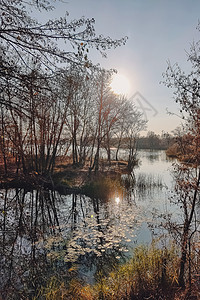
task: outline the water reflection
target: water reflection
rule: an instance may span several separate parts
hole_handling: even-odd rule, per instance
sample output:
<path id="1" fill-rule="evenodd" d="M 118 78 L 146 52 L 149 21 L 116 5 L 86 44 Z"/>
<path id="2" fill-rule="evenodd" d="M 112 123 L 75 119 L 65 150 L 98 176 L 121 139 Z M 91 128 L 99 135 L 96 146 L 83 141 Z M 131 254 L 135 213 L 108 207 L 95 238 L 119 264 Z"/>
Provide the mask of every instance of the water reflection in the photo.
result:
<path id="1" fill-rule="evenodd" d="M 29 290 L 30 294 L 35 290 L 35 287 L 43 282 L 43 278 L 48 272 L 48 264 L 46 260 L 46 252 L 41 238 L 45 239 L 49 234 L 54 234 L 55 230 L 54 228 L 59 226 L 59 222 L 55 205 L 54 193 L 48 191 L 40 190 L 29 192 L 23 189 L 18 189 L 14 190 L 9 190 L 1 191 L 0 212 L 1 210 L 0 221 L 0 249 L 1 265 L 0 288 L 3 298 L 7 299 L 9 293 L 13 294 L 16 290 L 17 294 L 25 288 Z M 12 295 L 11 299 L 15 299 Z"/>
<path id="2" fill-rule="evenodd" d="M 134 202 L 133 202 L 131 207 L 125 199 L 119 202 L 119 197 L 113 199 L 108 203 L 104 203 L 98 199 L 91 199 L 80 194 L 76 199 L 76 209 L 77 213 L 76 222 L 76 226 L 74 226 L 74 221 L 71 217 L 72 224 L 67 225 L 67 220 L 69 220 L 69 215 L 66 211 L 67 209 L 66 205 L 69 205 L 69 201 L 63 202 L 63 207 L 61 206 L 62 215 L 60 215 L 60 223 L 63 224 L 62 229 L 62 237 L 66 238 L 70 236 L 70 240 L 68 242 L 68 250 L 64 258 L 65 261 L 76 262 L 82 256 L 88 254 L 99 257 L 106 253 L 114 250 L 115 252 L 121 249 L 121 251 L 126 250 L 126 247 L 122 245 L 126 240 L 127 232 L 133 231 L 133 224 L 135 224 L 136 214 L 139 216 L 139 211 Z M 73 229 L 73 232 L 67 228 Z"/>
<path id="3" fill-rule="evenodd" d="M 131 240 L 127 236 L 133 236 L 134 231 L 138 228 L 139 221 L 137 219 L 139 215 L 139 211 L 134 202 L 126 201 L 126 199 L 113 198 L 109 203 L 104 203 L 98 199 L 91 199 L 85 196 L 76 194 L 65 196 L 55 192 L 41 189 L 32 191 L 27 191 L 23 189 L 1 190 L 1 195 L 0 208 L 1 212 L 0 219 L 0 249 L 1 263 L 0 290 L 5 300 L 9 293 L 19 293 L 25 289 L 30 297 L 43 281 L 45 285 L 45 279 L 54 274 L 55 270 L 61 274 L 71 267 L 73 263 L 80 264 L 85 273 L 89 270 L 93 270 L 93 275 L 97 274 L 100 270 L 110 270 L 110 266 L 117 262 L 119 259 L 123 259 L 125 253 L 128 251 L 127 246 Z"/>
<path id="4" fill-rule="evenodd" d="M 45 285 L 48 278 L 56 274 L 67 282 L 72 275 L 73 263 L 78 266 L 78 276 L 88 280 L 93 281 L 101 270 L 102 275 L 110 271 L 113 266 L 127 257 L 136 243 L 145 242 L 151 242 L 153 234 L 157 234 L 160 229 L 158 225 L 161 220 L 156 217 L 174 211 L 174 206 L 168 207 L 168 191 L 163 182 L 170 182 L 167 171 L 169 164 L 165 159 L 162 151 L 159 160 L 156 153 L 154 159 L 154 168 L 151 164 L 152 160 L 147 152 L 147 157 L 143 156 L 143 164 L 135 174 L 130 174 L 122 177 L 124 188 L 123 193 L 119 194 L 115 191 L 109 201 L 101 201 L 98 197 L 90 198 L 86 196 L 74 194 L 70 195 L 61 195 L 57 192 L 41 189 L 30 191 L 23 189 L 0 190 L 0 199 L 0 291 L 3 299 L 20 299 L 22 292 L 29 300 L 41 285 Z M 145 189 L 137 189 L 138 174 L 145 174 L 145 178 L 140 176 L 141 181 L 151 182 Z M 157 174 L 161 177 L 162 185 L 155 184 Z"/>
<path id="5" fill-rule="evenodd" d="M 119 204 L 120 200 L 119 196 L 118 198 L 117 196 L 115 199 L 116 204 Z"/>

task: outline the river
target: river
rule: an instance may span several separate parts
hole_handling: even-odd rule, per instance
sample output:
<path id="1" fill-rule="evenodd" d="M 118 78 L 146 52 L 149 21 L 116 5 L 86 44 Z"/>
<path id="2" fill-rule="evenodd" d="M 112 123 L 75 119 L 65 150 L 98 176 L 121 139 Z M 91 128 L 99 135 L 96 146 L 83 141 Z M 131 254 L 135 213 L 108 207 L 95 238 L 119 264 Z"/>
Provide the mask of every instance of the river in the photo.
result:
<path id="1" fill-rule="evenodd" d="M 66 279 L 67 270 L 76 267 L 77 275 L 87 282 L 93 283 L 96 275 L 99 271 L 107 272 L 113 264 L 124 261 L 132 255 L 132 251 L 135 245 L 151 243 L 152 239 L 157 239 L 162 243 L 166 243 L 167 231 L 162 225 L 167 215 L 173 214 L 178 217 L 178 207 L 169 201 L 173 184 L 173 179 L 171 175 L 173 161 L 168 160 L 163 150 L 155 151 L 141 150 L 137 153 L 140 160 L 139 167 L 135 169 L 134 176 L 123 176 L 124 181 L 129 188 L 128 192 L 124 189 L 120 195 L 115 189 L 108 202 L 97 198 L 92 199 L 84 195 L 62 195 L 55 191 L 44 190 L 39 188 L 33 191 L 27 191 L 23 189 L 12 189 L 0 191 L 0 277 L 0 291 L 7 296 L 6 291 L 9 285 L 9 292 L 14 295 L 12 299 L 20 299 L 16 295 L 25 292 L 31 297 L 37 287 L 45 283 L 45 278 L 57 275 Z"/>

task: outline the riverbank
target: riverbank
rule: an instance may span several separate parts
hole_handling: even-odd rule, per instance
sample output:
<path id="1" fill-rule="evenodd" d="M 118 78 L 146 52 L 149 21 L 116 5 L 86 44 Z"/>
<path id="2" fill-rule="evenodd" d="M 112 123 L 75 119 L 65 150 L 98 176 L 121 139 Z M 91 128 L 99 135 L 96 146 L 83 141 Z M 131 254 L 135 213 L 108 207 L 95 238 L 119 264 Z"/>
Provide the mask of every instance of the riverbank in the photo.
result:
<path id="1" fill-rule="evenodd" d="M 89 284 L 85 283 L 78 278 L 76 266 L 71 267 L 68 281 L 60 281 L 58 276 L 47 279 L 46 286 L 39 288 L 37 300 L 42 296 L 44 296 L 49 299 L 68 299 L 96 300 L 105 299 L 109 300 L 126 299 L 133 299 L 137 300 L 150 299 L 176 300 L 191 299 L 197 300 L 199 294 L 196 281 L 192 282 L 192 287 L 185 289 L 181 289 L 178 284 L 179 250 L 173 245 L 163 248 L 157 247 L 155 241 L 149 246 L 140 245 L 134 249 L 132 257 L 124 263 L 113 264 L 110 269 L 111 270 L 98 273 L 94 284 Z M 53 293 L 54 298 L 50 298 Z"/>
<path id="2" fill-rule="evenodd" d="M 93 171 L 89 172 L 89 167 L 87 163 L 84 167 L 75 166 L 71 163 L 64 163 L 56 165 L 54 173 L 46 175 L 42 175 L 37 172 L 29 172 L 23 173 L 22 169 L 19 169 L 16 173 L 16 170 L 10 166 L 7 173 L 8 174 L 0 173 L 0 188 L 24 188 L 32 190 L 35 188 L 41 187 L 45 189 L 51 189 L 56 190 L 64 194 L 81 193 L 88 184 L 95 181 L 102 180 L 102 178 L 106 178 L 115 179 L 120 178 L 122 174 L 129 174 L 128 163 L 125 161 L 111 161 L 109 164 L 107 161 L 101 160 L 100 165 L 98 172 Z"/>

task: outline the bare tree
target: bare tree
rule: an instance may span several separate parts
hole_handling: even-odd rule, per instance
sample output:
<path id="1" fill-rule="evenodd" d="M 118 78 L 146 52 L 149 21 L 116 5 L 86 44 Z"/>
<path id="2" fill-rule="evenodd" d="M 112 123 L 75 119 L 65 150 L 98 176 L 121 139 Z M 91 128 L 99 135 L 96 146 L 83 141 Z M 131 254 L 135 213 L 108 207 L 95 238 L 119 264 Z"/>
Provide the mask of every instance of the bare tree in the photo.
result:
<path id="1" fill-rule="evenodd" d="M 57 153 L 60 148 L 64 130 L 66 131 L 69 104 L 73 113 L 69 116 L 73 119 L 72 142 L 74 153 L 74 161 L 78 162 L 78 146 L 77 137 L 80 137 L 81 161 L 85 156 L 84 152 L 86 148 L 86 122 L 87 118 L 82 122 L 80 115 L 84 117 L 78 105 L 74 105 L 75 101 L 80 103 L 84 97 L 84 104 L 88 103 L 84 94 L 90 90 L 78 82 L 80 75 L 74 80 L 74 74 L 84 74 L 85 79 L 95 68 L 89 59 L 89 47 L 94 47 L 105 56 L 108 48 L 120 46 L 126 42 L 127 37 L 117 40 L 113 40 L 109 37 L 98 36 L 95 32 L 95 20 L 82 17 L 77 20 L 69 21 L 69 14 L 55 20 L 50 20 L 43 24 L 31 17 L 30 10 L 49 11 L 54 9 L 47 0 L 0 0 L 0 20 L 1 24 L 0 33 L 0 65 L 0 88 L 1 120 L 5 114 L 12 124 L 5 131 L 4 120 L 1 124 L 1 151 L 4 162 L 5 173 L 7 170 L 5 141 L 10 139 L 17 158 L 18 168 L 22 162 L 24 172 L 31 169 L 43 174 L 50 173 L 53 169 Z M 80 105 L 86 111 L 88 106 Z M 65 68 L 64 72 L 61 66 Z"/>
<path id="2" fill-rule="evenodd" d="M 180 227 L 181 231 L 180 239 L 181 247 L 181 254 L 179 278 L 179 284 L 181 287 L 185 287 L 186 271 L 186 266 L 189 265 L 189 274 L 190 288 L 191 286 L 191 257 L 190 248 L 191 242 L 195 240 L 195 236 L 199 230 L 199 219 L 196 210 L 200 195 L 200 98 L 199 59 L 199 42 L 192 45 L 188 58 L 192 65 L 192 70 L 189 74 L 185 74 L 177 64 L 173 66 L 169 63 L 165 77 L 165 82 L 167 86 L 173 88 L 174 90 L 175 101 L 180 104 L 180 113 L 187 129 L 187 134 L 182 137 L 180 146 L 181 150 L 181 153 L 179 157 L 184 163 L 178 163 L 175 168 L 176 190 L 178 201 L 183 211 L 183 223 Z"/>

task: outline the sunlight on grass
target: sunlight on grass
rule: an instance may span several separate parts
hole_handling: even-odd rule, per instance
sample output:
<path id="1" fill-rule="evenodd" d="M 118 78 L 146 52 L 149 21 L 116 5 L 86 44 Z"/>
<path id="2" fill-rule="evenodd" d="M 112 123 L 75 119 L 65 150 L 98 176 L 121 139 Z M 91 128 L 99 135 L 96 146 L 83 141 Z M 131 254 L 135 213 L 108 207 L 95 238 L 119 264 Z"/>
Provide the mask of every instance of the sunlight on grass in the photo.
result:
<path id="1" fill-rule="evenodd" d="M 120 299 L 145 299 L 149 297 L 154 297 L 150 299 L 155 299 L 159 295 L 166 299 L 165 296 L 170 297 L 173 295 L 173 289 L 176 285 L 177 279 L 177 274 L 179 259 L 177 250 L 172 244 L 168 249 L 164 248 L 164 249 L 157 248 L 154 241 L 150 247 L 144 246 L 139 246 L 134 249 L 133 256 L 127 263 L 117 265 L 107 276 L 103 275 L 103 271 L 98 272 L 96 284 L 93 285 L 85 284 L 79 281 L 76 277 L 66 284 L 60 282 L 53 277 L 50 280 L 46 287 L 41 289 L 38 296 L 45 296 L 45 299 L 80 299 L 84 300 L 109 299 L 115 300 Z M 34 299 L 40 299 L 39 297 Z"/>

